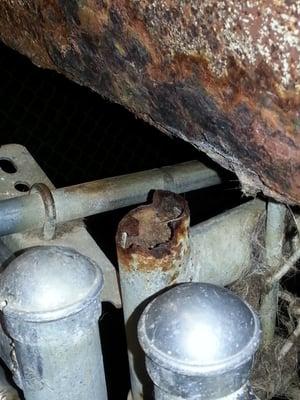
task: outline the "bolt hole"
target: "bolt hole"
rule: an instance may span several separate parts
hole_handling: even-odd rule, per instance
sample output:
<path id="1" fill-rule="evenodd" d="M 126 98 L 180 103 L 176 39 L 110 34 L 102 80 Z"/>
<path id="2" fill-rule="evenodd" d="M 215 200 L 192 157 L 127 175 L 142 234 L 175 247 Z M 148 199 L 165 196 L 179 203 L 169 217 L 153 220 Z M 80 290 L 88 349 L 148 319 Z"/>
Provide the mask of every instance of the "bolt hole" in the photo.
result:
<path id="1" fill-rule="evenodd" d="M 0 158 L 0 167 L 3 171 L 7 173 L 12 174 L 17 172 L 17 169 L 13 162 L 9 159 L 2 158 L 1 160 Z"/>
<path id="2" fill-rule="evenodd" d="M 22 192 L 24 193 L 29 191 L 30 189 L 30 187 L 28 183 L 24 182 L 17 182 L 14 187 L 17 191 Z"/>

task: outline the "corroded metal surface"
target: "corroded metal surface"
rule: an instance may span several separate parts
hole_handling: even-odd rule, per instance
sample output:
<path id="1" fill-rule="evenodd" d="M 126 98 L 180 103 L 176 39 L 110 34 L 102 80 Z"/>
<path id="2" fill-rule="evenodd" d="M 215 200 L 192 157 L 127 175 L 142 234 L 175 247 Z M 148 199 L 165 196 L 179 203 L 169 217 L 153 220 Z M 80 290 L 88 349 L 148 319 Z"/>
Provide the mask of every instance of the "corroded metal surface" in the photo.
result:
<path id="1" fill-rule="evenodd" d="M 116 239 L 119 264 L 120 268 L 130 271 L 149 272 L 153 270 L 159 270 L 163 272 L 173 271 L 172 278 L 169 284 L 175 283 L 184 265 L 184 260 L 186 260 L 190 253 L 189 234 L 189 223 L 190 221 L 188 203 L 180 196 L 170 192 L 162 191 L 154 191 L 153 200 L 150 205 L 141 206 L 129 212 L 122 220 L 119 225 Z M 176 265 L 176 271 L 174 271 Z"/>
<path id="2" fill-rule="evenodd" d="M 80 184 L 54 190 L 50 187 L 37 190 L 41 185 L 32 172 L 31 166 L 26 162 L 26 171 L 24 163 L 23 151 L 19 151 L 16 158 L 15 154 L 11 157 L 12 145 L 0 146 L 0 162 L 8 154 L 7 160 L 13 161 L 13 165 L 23 164 L 22 177 L 26 177 L 25 181 L 20 181 L 18 173 L 8 174 L 0 168 L 1 193 L 0 194 L 0 236 L 40 228 L 44 229 L 44 236 L 55 233 L 55 225 L 72 221 L 107 211 L 145 202 L 148 197 L 150 191 L 154 189 L 171 190 L 177 193 L 182 193 L 215 185 L 221 183 L 221 178 L 215 170 L 208 168 L 203 164 L 197 161 L 193 161 L 134 173 Z M 16 189 L 16 184 L 22 183 L 29 189 L 28 179 L 33 185 L 30 191 L 30 195 L 22 193 Z M 14 145 L 19 149 L 23 147 Z"/>
<path id="3" fill-rule="evenodd" d="M 152 203 L 148 205 L 139 207 L 125 215 L 119 224 L 116 239 L 120 278 L 120 283 L 127 339 L 132 395 L 133 400 L 152 399 L 153 388 L 146 373 L 144 356 L 137 338 L 137 323 L 146 303 L 153 296 L 165 288 L 180 282 L 190 281 L 192 276 L 189 266 L 190 252 L 189 224 L 190 220 L 189 209 L 186 201 L 179 195 L 165 191 L 154 191 Z"/>
<path id="4" fill-rule="evenodd" d="M 0 36 L 4 42 L 30 57 L 37 65 L 56 69 L 81 84 L 86 85 L 112 100 L 124 105 L 136 114 L 167 133 L 187 140 L 224 166 L 236 172 L 246 192 L 254 193 L 261 190 L 277 199 L 292 203 L 300 203 L 300 1 L 282 0 L 251 0 L 243 2 L 236 0 L 175 0 L 96 0 L 1 0 L 0 5 Z"/>

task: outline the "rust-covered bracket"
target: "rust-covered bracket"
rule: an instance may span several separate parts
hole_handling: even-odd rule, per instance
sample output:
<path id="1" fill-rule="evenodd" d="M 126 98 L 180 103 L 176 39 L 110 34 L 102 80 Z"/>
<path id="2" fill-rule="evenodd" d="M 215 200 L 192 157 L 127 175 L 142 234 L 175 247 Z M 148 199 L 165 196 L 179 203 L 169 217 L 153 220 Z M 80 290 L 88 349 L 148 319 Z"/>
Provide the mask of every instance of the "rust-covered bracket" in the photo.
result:
<path id="1" fill-rule="evenodd" d="M 33 0 L 29 2 L 14 0 L 1 0 L 0 5 L 0 37 L 5 43 L 30 57 L 33 62 L 42 67 L 55 69 L 80 84 L 88 86 L 102 95 L 125 106 L 137 115 L 167 133 L 188 141 L 225 167 L 234 171 L 238 176 L 245 192 L 254 194 L 260 191 L 280 201 L 300 205 L 300 27 L 300 0 L 251 0 L 246 2 L 235 0 L 216 1 L 206 0 L 159 1 L 141 0 Z"/>

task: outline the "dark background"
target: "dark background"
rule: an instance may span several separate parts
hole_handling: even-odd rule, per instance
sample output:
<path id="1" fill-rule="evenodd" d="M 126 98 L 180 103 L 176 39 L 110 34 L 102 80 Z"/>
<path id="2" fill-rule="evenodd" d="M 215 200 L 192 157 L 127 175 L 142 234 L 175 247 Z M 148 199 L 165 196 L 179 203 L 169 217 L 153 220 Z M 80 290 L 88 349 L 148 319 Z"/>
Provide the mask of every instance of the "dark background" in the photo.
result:
<path id="1" fill-rule="evenodd" d="M 32 65 L 29 60 L 0 43 L 0 144 L 19 143 L 27 148 L 57 187 L 65 186 L 88 181 L 177 163 L 197 158 L 208 165 L 213 165 L 205 156 L 188 144 L 168 137 L 136 118 L 122 107 L 110 103 L 88 89 L 74 84 L 55 72 L 42 70 Z M 126 348 L 121 310 L 115 310 L 110 304 L 105 304 L 101 324 L 103 349 L 110 400 L 119 400 L 126 399 L 129 387 Z M 185 195 L 190 204 L 192 224 L 199 222 L 245 201 L 239 189 L 239 184 L 235 176 L 226 172 L 219 167 L 214 166 L 224 177 L 224 184 L 217 187 L 192 192 Z M 116 259 L 114 239 L 117 224 L 128 209 L 122 209 L 93 217 L 87 220 L 88 229 L 109 258 L 116 266 Z"/>

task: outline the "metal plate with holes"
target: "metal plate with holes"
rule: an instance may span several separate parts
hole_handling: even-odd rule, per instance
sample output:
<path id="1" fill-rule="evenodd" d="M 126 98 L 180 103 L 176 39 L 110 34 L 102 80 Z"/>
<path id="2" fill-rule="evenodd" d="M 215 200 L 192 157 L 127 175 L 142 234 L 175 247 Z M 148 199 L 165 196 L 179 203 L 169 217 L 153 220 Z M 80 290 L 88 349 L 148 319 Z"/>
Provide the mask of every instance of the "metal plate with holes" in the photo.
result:
<path id="1" fill-rule="evenodd" d="M 50 242 L 45 240 L 42 236 L 40 230 L 10 235 L 2 237 L 3 242 L 8 246 L 11 251 L 16 252 L 34 246 L 50 244 L 71 247 L 88 257 L 94 260 L 101 268 L 104 275 L 104 288 L 102 294 L 102 301 L 109 301 L 117 307 L 121 307 L 121 300 L 118 285 L 116 270 L 87 231 L 82 220 L 78 220 L 57 227 L 55 238 Z M 0 147 L 0 200 L 23 195 L 36 183 L 44 183 L 51 189 L 56 189 L 40 167 L 27 150 L 26 148 L 20 145 L 11 144 Z"/>

